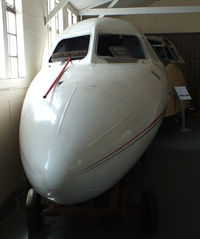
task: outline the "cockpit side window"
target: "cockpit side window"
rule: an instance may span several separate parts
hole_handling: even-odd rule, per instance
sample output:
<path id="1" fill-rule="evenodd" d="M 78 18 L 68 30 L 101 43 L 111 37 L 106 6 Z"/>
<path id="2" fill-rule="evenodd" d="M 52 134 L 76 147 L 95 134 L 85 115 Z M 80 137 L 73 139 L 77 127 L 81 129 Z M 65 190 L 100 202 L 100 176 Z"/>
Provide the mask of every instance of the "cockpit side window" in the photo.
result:
<path id="1" fill-rule="evenodd" d="M 116 59 L 117 60 L 122 60 L 141 59 L 146 59 L 146 54 L 141 42 L 136 36 L 130 35 L 100 34 L 98 40 L 97 51 L 97 55 L 108 60 Z"/>
<path id="2" fill-rule="evenodd" d="M 172 60 L 178 61 L 176 62 L 182 63 L 184 62 L 177 54 L 174 46 L 166 39 L 161 40 L 159 39 L 150 39 L 152 38 L 148 39 L 148 40 L 152 46 L 154 50 L 159 58 L 165 65 L 170 64 L 168 63 Z"/>
<path id="3" fill-rule="evenodd" d="M 166 46 L 165 45 L 164 49 L 166 53 L 167 58 L 173 60 L 178 60 L 178 57 L 172 47 Z"/>
<path id="4" fill-rule="evenodd" d="M 162 46 L 153 46 L 153 48 L 160 60 L 161 59 L 165 59 L 166 58 L 165 53 L 165 52 Z"/>
<path id="5" fill-rule="evenodd" d="M 66 60 L 69 56 L 73 60 L 83 59 L 86 56 L 88 52 L 90 36 L 88 35 L 84 35 L 86 36 L 81 36 L 77 37 L 64 39 L 59 42 L 54 51 L 52 55 L 49 60 L 49 62 L 53 62 L 62 61 Z"/>

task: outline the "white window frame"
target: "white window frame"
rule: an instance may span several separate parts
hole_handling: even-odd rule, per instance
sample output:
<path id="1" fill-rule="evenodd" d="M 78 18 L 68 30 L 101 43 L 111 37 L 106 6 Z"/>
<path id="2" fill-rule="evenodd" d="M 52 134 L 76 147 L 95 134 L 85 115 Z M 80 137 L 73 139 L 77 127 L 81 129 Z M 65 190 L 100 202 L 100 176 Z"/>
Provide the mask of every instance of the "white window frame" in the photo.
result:
<path id="1" fill-rule="evenodd" d="M 71 25 L 76 23 L 78 18 L 78 15 L 76 11 L 68 4 L 58 12 L 50 21 L 47 25 L 48 33 L 48 48 L 49 54 L 51 54 L 53 49 L 58 41 L 64 29 Z M 55 8 L 58 3 L 59 5 L 59 0 L 46 0 L 47 8 L 47 12 L 49 15 L 51 11 Z"/>
<path id="2" fill-rule="evenodd" d="M 63 10 L 61 9 L 49 22 L 47 25 L 48 33 L 48 46 L 49 54 L 53 49 L 54 47 L 60 36 L 60 35 L 63 31 Z M 54 9 L 59 2 L 58 0 L 47 0 L 47 10 L 48 14 Z"/>
<path id="3" fill-rule="evenodd" d="M 5 4 L 4 6 L 3 2 L 0 2 L 0 41 L 2 49 L 0 57 L 0 62 L 1 68 L 0 75 L 0 79 L 6 79 L 7 77 L 7 66 L 6 61 L 7 49 L 6 42 L 4 37 L 6 34 L 5 27 L 4 27 L 6 23 L 5 8 Z"/>
<path id="4" fill-rule="evenodd" d="M 6 6 L 6 18 L 7 24 L 6 28 L 7 44 L 7 49 L 8 67 L 8 75 L 10 79 L 17 78 L 19 78 L 19 67 L 18 50 L 18 45 L 17 32 L 16 15 L 15 0 L 14 1 L 14 7 Z M 7 17 L 8 13 L 10 13 L 14 15 L 15 23 L 15 33 L 13 33 L 9 32 L 8 28 L 8 24 L 9 18 Z M 12 36 L 15 40 L 16 46 L 16 54 L 11 53 L 12 49 L 11 42 L 10 44 L 9 38 L 10 40 Z M 16 62 L 16 72 L 14 76 L 13 74 L 13 69 L 14 67 L 12 63 L 11 64 L 12 60 L 15 60 Z"/>
<path id="5" fill-rule="evenodd" d="M 0 62 L 1 68 L 0 75 L 0 79 L 13 79 L 24 78 L 25 76 L 25 66 L 24 45 L 24 39 L 23 26 L 22 5 L 22 1 L 20 0 L 14 0 L 15 5 L 15 9 L 9 8 L 7 4 L 3 1 L 0 1 L 0 41 L 2 45 L 2 49 L 0 57 Z M 15 14 L 16 34 L 14 34 L 8 33 L 7 24 L 7 16 L 6 18 L 7 11 L 11 11 Z M 13 56 L 9 55 L 9 47 L 8 36 L 10 35 L 15 35 L 16 37 L 16 42 L 17 52 L 16 56 Z M 11 76 L 9 68 L 9 60 L 12 58 L 17 58 L 17 75 L 15 76 Z"/>

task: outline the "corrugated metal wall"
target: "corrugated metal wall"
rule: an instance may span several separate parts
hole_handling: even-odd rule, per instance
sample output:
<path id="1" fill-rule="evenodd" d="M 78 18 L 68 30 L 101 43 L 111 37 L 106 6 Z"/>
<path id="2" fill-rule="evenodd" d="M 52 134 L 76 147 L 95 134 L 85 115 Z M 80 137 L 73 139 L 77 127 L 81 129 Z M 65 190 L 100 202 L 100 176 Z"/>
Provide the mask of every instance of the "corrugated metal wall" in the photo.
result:
<path id="1" fill-rule="evenodd" d="M 161 36 L 165 37 L 173 42 L 184 59 L 186 64 L 182 65 L 181 66 L 181 70 L 182 69 L 187 81 L 188 85 L 188 89 L 193 99 L 193 104 L 196 105 L 197 103 L 198 92 L 200 91 L 200 33 L 178 33 L 174 34 L 159 34 L 159 36 Z"/>

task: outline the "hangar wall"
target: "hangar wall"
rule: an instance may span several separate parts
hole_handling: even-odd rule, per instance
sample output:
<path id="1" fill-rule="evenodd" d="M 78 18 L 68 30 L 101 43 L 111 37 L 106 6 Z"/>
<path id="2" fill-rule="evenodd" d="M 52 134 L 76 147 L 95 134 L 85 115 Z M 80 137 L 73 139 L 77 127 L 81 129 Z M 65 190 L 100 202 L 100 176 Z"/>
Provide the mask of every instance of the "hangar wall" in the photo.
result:
<path id="1" fill-rule="evenodd" d="M 150 15 L 130 16 L 121 16 L 120 19 L 123 19 L 128 21 L 136 25 L 145 33 L 171 33 L 200 32 L 200 24 L 198 24 L 200 21 L 200 14 L 167 14 L 165 15 Z"/>
<path id="2" fill-rule="evenodd" d="M 16 189 L 23 183 L 23 178 L 18 146 L 18 137 L 20 114 L 23 101 L 27 89 L 32 79 L 40 69 L 43 50 L 45 31 L 43 18 L 45 5 L 43 7 L 40 3 L 46 1 L 34 0 L 22 0 L 22 6 L 23 12 L 17 12 L 18 15 L 22 15 L 24 27 L 25 59 L 26 68 L 25 71 L 25 77 L 16 79 L 0 79 L 0 84 L 0 156 L 0 204 Z"/>
<path id="3" fill-rule="evenodd" d="M 199 13 L 197 14 L 168 14 L 160 15 L 162 14 L 152 15 L 122 16 L 119 18 L 125 19 L 132 23 L 136 24 L 143 32 L 148 33 L 169 33 L 196 32 L 200 32 L 200 25 L 198 24 L 200 21 L 200 15 Z M 160 0 L 150 5 L 149 7 L 164 7 L 173 6 L 198 6 L 200 5 L 200 1 L 198 0 Z"/>

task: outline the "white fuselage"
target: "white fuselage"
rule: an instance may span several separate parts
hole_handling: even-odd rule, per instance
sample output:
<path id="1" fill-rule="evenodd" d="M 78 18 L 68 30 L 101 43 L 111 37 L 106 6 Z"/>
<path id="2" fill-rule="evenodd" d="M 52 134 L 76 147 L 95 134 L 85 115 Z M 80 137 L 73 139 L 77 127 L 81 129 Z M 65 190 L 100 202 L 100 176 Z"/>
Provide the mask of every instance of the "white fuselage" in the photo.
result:
<path id="1" fill-rule="evenodd" d="M 148 49 L 147 42 L 141 39 L 148 55 L 146 59 L 131 63 L 109 63 L 104 60 L 93 55 L 96 42 L 96 37 L 102 29 L 91 31 L 91 41 L 87 57 L 82 60 L 72 60 L 67 67 L 59 82 L 50 93 L 47 98 L 42 98 L 63 67 L 63 62 L 50 63 L 47 67 L 42 69 L 33 81 L 27 93 L 22 112 L 20 130 L 20 148 L 23 165 L 29 180 L 37 192 L 44 197 L 63 204 L 70 204 L 85 201 L 98 196 L 118 181 L 137 161 L 151 142 L 160 125 L 166 109 L 167 101 L 167 81 L 164 69 Z"/>

